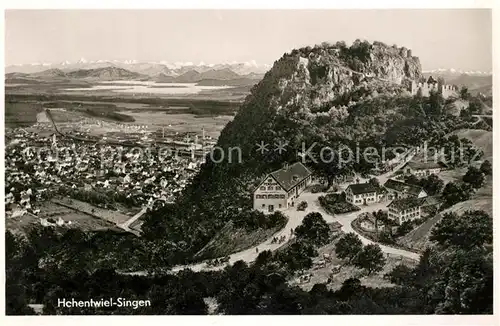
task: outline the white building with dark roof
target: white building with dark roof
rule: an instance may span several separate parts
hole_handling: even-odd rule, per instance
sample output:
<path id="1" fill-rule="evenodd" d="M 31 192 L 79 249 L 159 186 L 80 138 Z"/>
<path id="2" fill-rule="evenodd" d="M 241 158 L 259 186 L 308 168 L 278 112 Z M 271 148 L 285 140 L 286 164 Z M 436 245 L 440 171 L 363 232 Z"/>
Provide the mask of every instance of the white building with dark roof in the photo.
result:
<path id="1" fill-rule="evenodd" d="M 384 186 L 387 191 L 387 200 L 401 199 L 405 198 L 410 197 L 422 198 L 427 197 L 427 193 L 425 191 L 422 187 L 406 183 L 392 179 L 388 179 L 384 185 Z"/>
<path id="2" fill-rule="evenodd" d="M 411 161 L 406 163 L 402 169 L 403 173 L 415 175 L 415 176 L 420 178 L 430 176 L 432 173 L 437 175 L 445 168 L 444 164 L 437 162 L 427 162 Z"/>
<path id="3" fill-rule="evenodd" d="M 393 200 L 387 207 L 388 209 L 388 217 L 393 220 L 397 223 L 400 224 L 406 221 L 417 219 L 428 213 L 427 209 L 431 207 L 439 206 L 439 201 L 433 197 L 408 197 L 406 198 Z"/>
<path id="4" fill-rule="evenodd" d="M 294 206 L 299 196 L 302 192 L 312 181 L 312 172 L 299 161 L 289 166 L 287 165 L 280 169 L 268 174 L 254 192 L 253 199 L 254 205 L 254 209 L 268 213 Z"/>
<path id="5" fill-rule="evenodd" d="M 358 184 L 352 184 L 347 187 L 345 191 L 346 197 L 346 201 L 354 205 L 360 205 L 364 204 L 365 205 L 372 204 L 379 201 L 381 198 L 379 195 L 380 192 L 378 188 L 370 183 L 360 183 Z"/>

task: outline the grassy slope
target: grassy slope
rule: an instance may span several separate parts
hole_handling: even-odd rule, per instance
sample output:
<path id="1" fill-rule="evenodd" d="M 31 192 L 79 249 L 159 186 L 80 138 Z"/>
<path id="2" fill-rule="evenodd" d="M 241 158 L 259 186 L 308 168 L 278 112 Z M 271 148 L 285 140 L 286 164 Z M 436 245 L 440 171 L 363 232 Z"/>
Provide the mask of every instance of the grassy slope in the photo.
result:
<path id="1" fill-rule="evenodd" d="M 460 138 L 467 138 L 471 140 L 474 145 L 482 149 L 484 153 L 483 159 L 492 161 L 493 153 L 493 136 L 491 131 L 487 131 L 479 129 L 461 129 L 451 133 L 456 135 Z"/>
<path id="2" fill-rule="evenodd" d="M 461 214 L 468 210 L 483 210 L 493 217 L 492 190 L 493 181 L 491 177 L 488 177 L 484 186 L 475 193 L 470 200 L 458 203 L 432 218 L 427 221 L 422 225 L 409 233 L 400 240 L 400 243 L 416 249 L 421 250 L 430 245 L 429 238 L 431 230 L 441 219 L 442 214 L 449 212 L 456 212 L 457 214 Z"/>
<path id="3" fill-rule="evenodd" d="M 195 257 L 204 259 L 221 257 L 250 248 L 270 238 L 274 234 L 279 231 L 279 228 L 265 229 L 261 229 L 250 232 L 233 226 L 231 221 L 226 224 L 210 242 L 195 255 Z"/>

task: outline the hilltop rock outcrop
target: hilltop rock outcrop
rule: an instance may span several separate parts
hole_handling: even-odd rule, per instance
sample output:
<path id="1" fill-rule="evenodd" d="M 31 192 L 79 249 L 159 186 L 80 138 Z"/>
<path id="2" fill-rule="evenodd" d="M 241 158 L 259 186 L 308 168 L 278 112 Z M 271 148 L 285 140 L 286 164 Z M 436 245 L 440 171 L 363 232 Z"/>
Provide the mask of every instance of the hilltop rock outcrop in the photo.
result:
<path id="1" fill-rule="evenodd" d="M 281 136 L 288 139 L 293 138 L 292 134 L 302 134 L 301 128 L 314 125 L 319 116 L 328 116 L 336 121 L 345 119 L 348 115 L 347 108 L 356 102 L 382 94 L 398 94 L 406 92 L 409 82 L 422 77 L 421 66 L 418 58 L 411 56 L 411 51 L 403 47 L 388 46 L 380 42 L 373 43 L 357 41 L 348 48 L 343 41 L 333 45 L 325 44 L 321 46 L 302 48 L 283 55 L 266 74 L 263 80 L 253 88 L 251 93 L 246 99 L 234 120 L 224 129 L 219 140 L 219 146 L 237 146 L 248 152 L 255 143 L 257 138 L 262 139 L 268 135 L 273 138 Z M 282 128 L 285 124 L 289 128 Z"/>

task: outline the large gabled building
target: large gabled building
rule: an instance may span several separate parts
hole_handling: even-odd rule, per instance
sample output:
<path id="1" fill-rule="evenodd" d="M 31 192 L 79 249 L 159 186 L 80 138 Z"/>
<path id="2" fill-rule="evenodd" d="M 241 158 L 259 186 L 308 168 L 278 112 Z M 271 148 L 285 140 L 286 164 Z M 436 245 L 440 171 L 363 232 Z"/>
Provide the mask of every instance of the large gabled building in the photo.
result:
<path id="1" fill-rule="evenodd" d="M 388 206 L 388 217 L 393 220 L 397 223 L 400 224 L 406 221 L 411 220 L 417 219 L 421 217 L 421 208 L 424 204 L 425 198 L 408 197 L 401 199 L 397 199 L 391 202 Z"/>
<path id="2" fill-rule="evenodd" d="M 422 198 L 427 197 L 427 194 L 423 188 L 419 186 L 409 184 L 399 181 L 392 179 L 388 179 L 384 185 L 384 186 L 387 191 L 387 200 L 400 199 L 410 197 Z"/>
<path id="3" fill-rule="evenodd" d="M 393 220 L 397 223 L 400 224 L 406 221 L 417 219 L 428 213 L 428 208 L 435 207 L 439 205 L 439 201 L 433 197 L 423 197 L 419 198 L 415 197 L 408 197 L 406 198 L 393 200 L 387 207 L 388 209 L 388 217 Z"/>
<path id="4" fill-rule="evenodd" d="M 312 172 L 300 162 L 290 165 L 286 165 L 282 168 L 268 174 L 254 192 L 253 199 L 254 205 L 254 209 L 270 213 L 276 210 L 281 210 L 295 205 L 300 194 L 312 181 Z"/>

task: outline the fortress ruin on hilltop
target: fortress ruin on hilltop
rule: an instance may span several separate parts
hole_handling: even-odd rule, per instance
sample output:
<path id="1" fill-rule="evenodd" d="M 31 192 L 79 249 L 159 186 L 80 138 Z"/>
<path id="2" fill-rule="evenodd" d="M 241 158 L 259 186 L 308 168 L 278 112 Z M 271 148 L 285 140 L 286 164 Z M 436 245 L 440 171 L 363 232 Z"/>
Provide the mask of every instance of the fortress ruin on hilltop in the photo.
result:
<path id="1" fill-rule="evenodd" d="M 416 95 L 420 89 L 422 96 L 427 97 L 429 96 L 431 92 L 436 92 L 440 93 L 445 99 L 451 96 L 456 94 L 456 90 L 453 85 L 441 84 L 436 81 L 431 75 L 426 82 L 421 82 L 417 83 L 416 81 L 412 81 L 410 88 L 411 95 Z"/>

